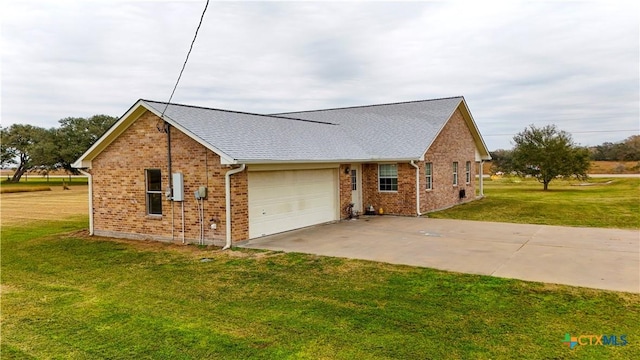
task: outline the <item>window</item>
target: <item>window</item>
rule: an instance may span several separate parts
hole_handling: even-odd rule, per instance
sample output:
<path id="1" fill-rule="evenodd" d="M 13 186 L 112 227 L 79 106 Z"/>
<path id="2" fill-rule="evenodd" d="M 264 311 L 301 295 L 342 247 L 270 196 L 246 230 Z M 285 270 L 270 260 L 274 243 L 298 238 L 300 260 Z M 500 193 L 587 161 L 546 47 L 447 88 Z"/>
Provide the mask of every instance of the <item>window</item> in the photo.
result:
<path id="1" fill-rule="evenodd" d="M 458 185 L 458 162 L 453 162 L 453 185 L 456 186 Z"/>
<path id="2" fill-rule="evenodd" d="M 397 164 L 379 164 L 378 175 L 379 191 L 397 191 L 398 189 Z"/>
<path id="3" fill-rule="evenodd" d="M 425 163 L 426 186 L 427 191 L 428 190 L 432 190 L 433 188 L 433 174 L 432 163 L 428 162 L 429 163 Z"/>
<path id="4" fill-rule="evenodd" d="M 351 190 L 353 191 L 357 190 L 357 170 L 353 169 L 351 171 Z"/>
<path id="5" fill-rule="evenodd" d="M 468 161 L 466 163 L 466 182 L 468 185 L 471 181 L 471 163 L 472 162 Z"/>
<path id="6" fill-rule="evenodd" d="M 162 215 L 162 198 L 161 175 L 161 170 L 157 169 L 145 169 L 146 185 L 146 202 L 147 214 L 152 215 Z"/>

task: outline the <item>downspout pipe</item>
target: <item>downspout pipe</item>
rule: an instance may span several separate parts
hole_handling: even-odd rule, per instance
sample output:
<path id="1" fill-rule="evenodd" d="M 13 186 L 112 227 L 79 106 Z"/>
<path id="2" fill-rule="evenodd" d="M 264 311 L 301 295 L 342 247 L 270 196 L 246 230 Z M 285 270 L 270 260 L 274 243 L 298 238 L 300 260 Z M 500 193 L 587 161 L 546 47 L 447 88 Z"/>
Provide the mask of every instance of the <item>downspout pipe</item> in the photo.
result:
<path id="1" fill-rule="evenodd" d="M 165 122 L 164 127 L 164 131 L 166 132 L 167 144 L 167 154 L 168 176 L 168 198 L 173 201 L 173 195 L 172 172 L 172 167 L 171 144 L 171 125 L 167 122 Z"/>
<path id="2" fill-rule="evenodd" d="M 414 160 L 410 160 L 410 165 L 414 167 L 416 170 L 416 210 L 417 216 L 421 216 L 420 207 L 420 171 L 419 167 L 415 162 Z"/>
<path id="3" fill-rule="evenodd" d="M 174 207 L 173 197 L 172 168 L 171 143 L 171 125 L 165 121 L 164 128 L 166 133 L 167 143 L 167 156 L 168 178 L 168 187 L 166 195 L 167 199 L 171 201 L 171 238 L 172 242 L 175 238 Z"/>
<path id="4" fill-rule="evenodd" d="M 88 177 L 88 187 L 89 191 L 88 196 L 89 200 L 89 233 L 92 237 L 94 234 L 94 225 L 93 202 L 93 194 L 92 175 L 89 173 L 80 169 L 78 169 L 80 173 Z"/>
<path id="5" fill-rule="evenodd" d="M 480 161 L 479 172 L 479 187 L 480 197 L 484 197 L 483 186 L 483 165 L 484 161 L 482 160 Z"/>
<path id="6" fill-rule="evenodd" d="M 226 229 L 225 233 L 226 237 L 226 243 L 222 250 L 226 250 L 230 248 L 232 243 L 231 232 L 231 188 L 230 179 L 231 175 L 244 171 L 246 167 L 246 164 L 241 164 L 241 166 L 237 168 L 232 169 L 226 172 L 225 177 L 225 198 L 226 206 L 225 210 L 226 220 Z"/>

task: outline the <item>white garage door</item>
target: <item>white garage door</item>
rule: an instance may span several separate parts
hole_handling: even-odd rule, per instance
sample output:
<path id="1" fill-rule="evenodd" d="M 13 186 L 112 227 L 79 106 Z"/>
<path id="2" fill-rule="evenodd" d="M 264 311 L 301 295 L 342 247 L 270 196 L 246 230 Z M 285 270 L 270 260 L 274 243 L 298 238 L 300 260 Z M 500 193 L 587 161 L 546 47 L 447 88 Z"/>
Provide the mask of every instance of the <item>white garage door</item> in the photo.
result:
<path id="1" fill-rule="evenodd" d="M 337 206 L 337 178 L 336 169 L 321 169 L 319 170 L 301 170 L 279 171 L 249 172 L 248 177 L 249 221 L 249 237 L 254 238 L 321 223 L 337 220 L 339 215 L 339 210 Z"/>

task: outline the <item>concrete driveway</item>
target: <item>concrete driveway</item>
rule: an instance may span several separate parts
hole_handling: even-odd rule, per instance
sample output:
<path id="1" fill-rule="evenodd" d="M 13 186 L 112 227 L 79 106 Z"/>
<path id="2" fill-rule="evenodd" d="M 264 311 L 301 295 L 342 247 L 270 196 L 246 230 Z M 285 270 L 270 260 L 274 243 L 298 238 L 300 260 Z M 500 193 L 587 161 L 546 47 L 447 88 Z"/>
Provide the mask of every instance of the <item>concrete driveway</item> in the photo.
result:
<path id="1" fill-rule="evenodd" d="M 432 268 L 467 273 L 629 292 L 640 293 L 640 233 L 635 230 L 629 230 L 551 226 L 388 216 L 372 216 L 302 229 L 252 240 L 241 247 L 314 254 L 376 261 Z"/>

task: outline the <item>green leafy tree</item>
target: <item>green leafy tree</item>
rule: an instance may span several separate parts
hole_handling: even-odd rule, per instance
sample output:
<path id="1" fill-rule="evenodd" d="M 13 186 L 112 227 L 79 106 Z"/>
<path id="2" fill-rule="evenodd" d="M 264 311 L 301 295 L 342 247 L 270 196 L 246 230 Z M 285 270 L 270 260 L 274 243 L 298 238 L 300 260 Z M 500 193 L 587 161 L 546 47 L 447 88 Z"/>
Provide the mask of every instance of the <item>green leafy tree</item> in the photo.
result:
<path id="1" fill-rule="evenodd" d="M 512 154 L 512 150 L 499 149 L 489 153 L 491 156 L 491 171 L 493 175 L 499 172 L 507 174 L 513 173 Z"/>
<path id="2" fill-rule="evenodd" d="M 17 164 L 16 170 L 10 181 L 14 182 L 18 182 L 24 173 L 34 168 L 39 167 L 51 166 L 50 164 L 55 161 L 54 129 L 46 129 L 30 125 L 14 124 L 8 128 L 1 131 L 2 157 L 3 164 Z"/>
<path id="3" fill-rule="evenodd" d="M 15 149 L 10 146 L 6 144 L 8 133 L 8 129 L 0 127 L 0 168 L 4 168 L 16 164 L 17 153 L 16 153 Z"/>
<path id="4" fill-rule="evenodd" d="M 118 118 L 106 115 L 95 115 L 89 118 L 70 117 L 59 120 L 60 128 L 56 130 L 57 160 L 57 166 L 71 173 L 78 173 L 77 169 L 71 167 L 71 164 L 76 160 L 92 145 L 116 122 Z"/>
<path id="5" fill-rule="evenodd" d="M 548 186 L 551 181 L 558 177 L 568 178 L 574 176 L 580 179 L 586 178 L 590 163 L 588 149 L 575 145 L 570 134 L 565 131 L 558 130 L 555 125 L 550 125 L 540 128 L 531 125 L 527 128 L 513 137 L 515 145 L 512 154 L 513 169 L 521 176 L 532 176 L 542 183 L 544 190 L 548 190 Z"/>
<path id="6" fill-rule="evenodd" d="M 626 151 L 623 160 L 630 161 L 640 161 L 640 135 L 634 135 L 624 140 Z"/>
<path id="7" fill-rule="evenodd" d="M 640 161 L 640 135 L 633 135 L 622 141 L 614 143 L 606 142 L 591 148 L 591 156 L 592 160 L 601 161 Z"/>

